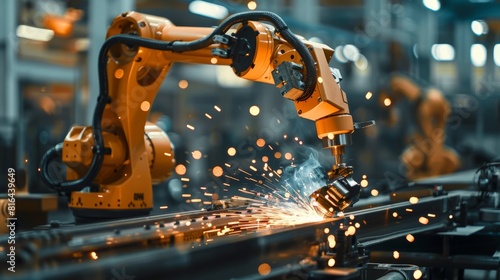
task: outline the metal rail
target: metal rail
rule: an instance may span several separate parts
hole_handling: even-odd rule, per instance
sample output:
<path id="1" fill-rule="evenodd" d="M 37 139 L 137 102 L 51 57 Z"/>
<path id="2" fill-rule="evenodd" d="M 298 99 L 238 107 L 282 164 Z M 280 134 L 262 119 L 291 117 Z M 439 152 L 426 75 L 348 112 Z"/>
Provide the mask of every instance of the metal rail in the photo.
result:
<path id="1" fill-rule="evenodd" d="M 65 228 L 45 229 L 17 234 L 16 238 L 17 270 L 14 279 L 112 279 L 124 274 L 141 279 L 161 276 L 170 279 L 216 279 L 264 277 L 280 274 L 284 279 L 305 275 L 317 268 L 306 260 L 328 253 L 328 236 L 336 234 L 340 228 L 345 231 L 351 227 L 355 228 L 359 243 L 368 246 L 410 233 L 443 229 L 448 226 L 449 216 L 462 197 L 459 193 L 439 197 L 423 198 L 416 204 L 405 202 L 352 211 L 338 217 L 317 222 L 291 226 L 273 226 L 259 214 L 260 220 L 256 222 L 253 212 L 242 209 L 209 212 L 198 211 L 173 215 L 163 215 L 84 225 Z M 7 235 L 0 238 L 1 250 L 7 251 Z M 5 262 L 5 254 L 1 254 L 0 262 Z M 262 271 L 261 266 L 270 269 Z"/>

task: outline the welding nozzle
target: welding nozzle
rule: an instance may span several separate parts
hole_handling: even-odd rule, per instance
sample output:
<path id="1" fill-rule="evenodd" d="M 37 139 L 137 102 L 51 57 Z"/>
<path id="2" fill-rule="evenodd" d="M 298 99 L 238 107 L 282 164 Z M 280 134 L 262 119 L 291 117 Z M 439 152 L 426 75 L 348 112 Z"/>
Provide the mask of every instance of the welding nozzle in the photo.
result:
<path id="1" fill-rule="evenodd" d="M 330 182 L 310 195 L 311 204 L 318 213 L 326 217 L 332 217 L 335 212 L 342 211 L 349 206 L 352 205 L 359 200 L 359 194 L 361 187 L 351 176 L 352 172 L 352 168 L 344 166 L 329 172 Z"/>
<path id="2" fill-rule="evenodd" d="M 345 146 L 350 144 L 352 143 L 351 134 L 339 134 L 335 135 L 330 133 L 328 137 L 326 137 L 322 138 L 324 148 L 330 148 L 335 160 L 335 165 L 339 165 L 343 163 L 342 158 L 342 157 L 345 152 Z"/>

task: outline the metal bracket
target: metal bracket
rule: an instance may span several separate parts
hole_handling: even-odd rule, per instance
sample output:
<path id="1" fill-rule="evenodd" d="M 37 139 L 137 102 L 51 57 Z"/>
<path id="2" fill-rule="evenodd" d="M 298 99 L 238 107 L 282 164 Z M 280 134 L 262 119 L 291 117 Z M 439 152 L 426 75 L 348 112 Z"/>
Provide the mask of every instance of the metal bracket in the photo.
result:
<path id="1" fill-rule="evenodd" d="M 369 120 L 371 121 L 358 122 L 354 123 L 354 128 L 355 130 L 360 129 L 366 128 L 371 126 L 375 125 L 375 120 Z"/>

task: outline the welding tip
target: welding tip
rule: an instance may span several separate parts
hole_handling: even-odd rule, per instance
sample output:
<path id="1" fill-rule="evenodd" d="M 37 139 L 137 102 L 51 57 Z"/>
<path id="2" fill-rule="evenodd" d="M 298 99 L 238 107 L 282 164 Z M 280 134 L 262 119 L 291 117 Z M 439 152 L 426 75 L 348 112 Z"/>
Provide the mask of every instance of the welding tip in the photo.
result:
<path id="1" fill-rule="evenodd" d="M 339 165 L 340 165 L 343 163 L 342 159 L 343 155 L 345 152 L 345 146 L 343 145 L 336 145 L 331 147 L 331 152 L 334 157 L 335 162 L 334 166 Z"/>
<path id="2" fill-rule="evenodd" d="M 346 177 L 338 176 L 325 186 L 317 190 L 310 195 L 311 204 L 318 214 L 322 215 L 325 217 L 332 217 L 335 212 L 342 211 L 359 200 L 358 195 L 360 191 L 360 185 L 350 177 Z"/>

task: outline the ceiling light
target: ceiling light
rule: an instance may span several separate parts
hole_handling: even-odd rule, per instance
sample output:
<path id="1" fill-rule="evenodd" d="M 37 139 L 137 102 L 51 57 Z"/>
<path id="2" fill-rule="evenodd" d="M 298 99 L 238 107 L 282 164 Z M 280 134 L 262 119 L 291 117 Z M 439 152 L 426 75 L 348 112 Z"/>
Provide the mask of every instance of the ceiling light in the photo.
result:
<path id="1" fill-rule="evenodd" d="M 475 20 L 471 22 L 471 28 L 474 33 L 475 34 L 479 36 L 480 35 L 487 34 L 488 32 L 488 26 L 485 21 L 481 20 Z"/>
<path id="2" fill-rule="evenodd" d="M 212 3 L 197 0 L 192 2 L 189 5 L 189 11 L 192 13 L 208 17 L 217 19 L 221 19 L 225 18 L 228 14 L 228 10 L 226 7 Z"/>
<path id="3" fill-rule="evenodd" d="M 449 44 L 433 44 L 431 48 L 431 53 L 434 59 L 438 61 L 450 61 L 454 59 L 455 55 L 455 51 L 453 46 Z"/>
<path id="4" fill-rule="evenodd" d="M 18 37 L 33 40 L 46 42 L 50 40 L 54 37 L 54 31 L 49 29 L 40 28 L 24 25 L 19 25 L 16 30 L 16 34 Z"/>
<path id="5" fill-rule="evenodd" d="M 437 11 L 441 8 L 441 4 L 439 0 L 423 0 L 423 2 L 424 6 L 433 11 Z"/>
<path id="6" fill-rule="evenodd" d="M 494 61 L 497 66 L 500 66 L 500 44 L 496 44 L 494 47 L 494 53 L 493 51 Z"/>
<path id="7" fill-rule="evenodd" d="M 486 62 L 487 54 L 486 48 L 484 45 L 480 44 L 473 44 L 471 47 L 470 53 L 471 57 L 471 61 L 474 66 L 479 67 L 484 66 Z"/>

